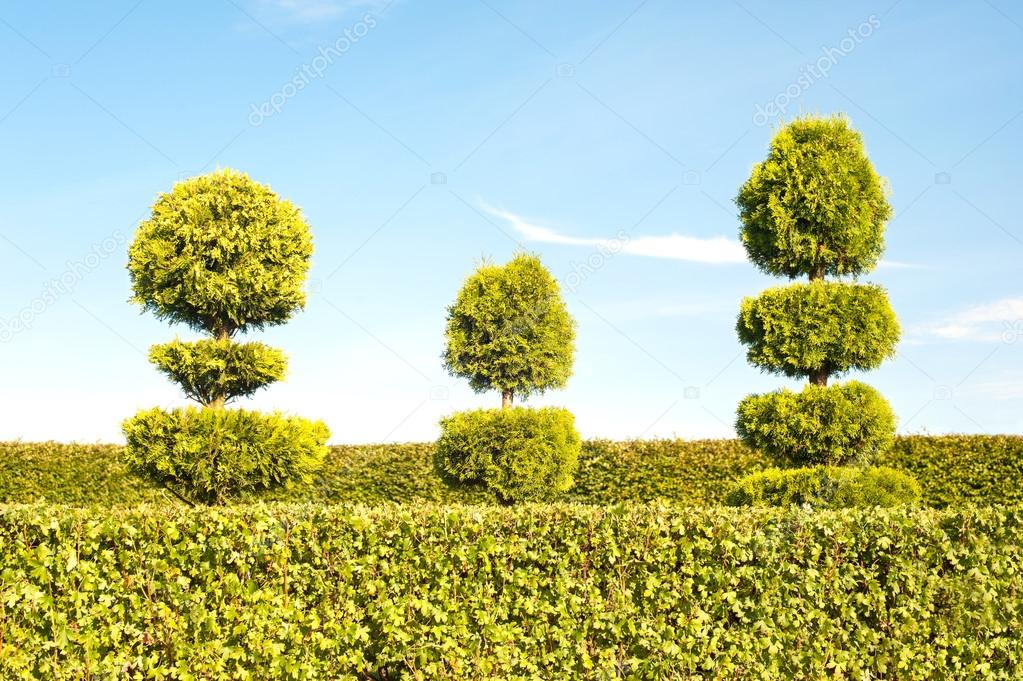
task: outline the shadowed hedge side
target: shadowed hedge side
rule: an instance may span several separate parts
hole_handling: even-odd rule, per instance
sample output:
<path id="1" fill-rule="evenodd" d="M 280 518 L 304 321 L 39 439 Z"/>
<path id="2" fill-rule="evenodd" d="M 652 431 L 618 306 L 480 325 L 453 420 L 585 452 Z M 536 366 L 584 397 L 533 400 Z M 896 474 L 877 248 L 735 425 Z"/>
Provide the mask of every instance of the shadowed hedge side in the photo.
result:
<path id="1" fill-rule="evenodd" d="M 743 475 L 775 465 L 765 455 L 753 452 L 735 440 L 667 440 L 621 441 L 591 440 L 583 443 L 575 485 L 564 497 L 568 501 L 599 504 L 666 499 L 682 504 L 700 506 L 722 503 L 731 486 Z M 875 458 L 876 464 L 909 472 L 921 483 L 924 504 L 941 507 L 953 504 L 1023 504 L 1023 437 L 1019 436 L 896 436 L 892 450 Z M 0 442 L 0 502 L 29 502 L 42 499 L 77 505 L 97 504 L 121 506 L 151 501 L 168 502 L 171 497 L 153 486 L 128 474 L 119 460 L 121 448 L 111 445 Z M 372 504 L 421 500 L 452 503 L 483 503 L 489 498 L 483 493 L 449 490 L 432 470 L 433 444 L 334 445 L 310 484 L 275 496 L 279 499 L 331 503 L 351 502 Z"/>

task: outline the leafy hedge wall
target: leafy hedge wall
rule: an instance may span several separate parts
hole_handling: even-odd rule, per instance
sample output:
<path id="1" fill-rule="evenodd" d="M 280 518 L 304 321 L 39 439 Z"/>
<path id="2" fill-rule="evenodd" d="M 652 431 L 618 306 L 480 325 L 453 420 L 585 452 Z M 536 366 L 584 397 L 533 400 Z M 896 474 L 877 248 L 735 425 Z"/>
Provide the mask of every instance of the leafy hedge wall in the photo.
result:
<path id="1" fill-rule="evenodd" d="M 514 508 L 423 505 L 366 506 L 260 505 L 195 510 L 152 506 L 125 511 L 42 506 L 0 506 L 0 678 L 354 679 L 359 678 L 447 679 L 688 679 L 692 678 L 1013 679 L 1023 677 L 1023 512 L 1019 509 L 825 511 L 708 509 L 650 506 L 526 505 Z"/>
<path id="2" fill-rule="evenodd" d="M 722 503 L 732 483 L 745 474 L 772 466 L 772 461 L 733 440 L 661 440 L 618 442 L 585 441 L 574 486 L 563 498 L 567 501 L 601 504 L 666 499 L 682 504 L 703 505 Z M 922 484 L 925 503 L 940 507 L 952 504 L 1023 503 L 1023 436 L 900 436 L 891 451 L 875 459 L 876 464 L 908 471 Z M 108 445 L 81 445 L 0 443 L 0 502 L 29 502 L 41 499 L 70 504 L 130 505 L 150 501 L 169 502 L 162 491 L 128 474 L 120 463 L 120 448 Z M 425 444 L 334 446 L 311 486 L 275 495 L 279 500 L 368 503 L 420 500 L 453 503 L 486 501 L 485 494 L 448 490 L 432 470 L 433 445 Z"/>

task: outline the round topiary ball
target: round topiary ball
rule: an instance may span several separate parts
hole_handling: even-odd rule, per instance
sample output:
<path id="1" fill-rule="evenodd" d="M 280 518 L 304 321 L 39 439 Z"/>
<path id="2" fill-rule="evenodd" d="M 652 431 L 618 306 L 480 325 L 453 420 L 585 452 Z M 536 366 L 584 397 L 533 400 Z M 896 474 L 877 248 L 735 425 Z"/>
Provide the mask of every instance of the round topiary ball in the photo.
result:
<path id="1" fill-rule="evenodd" d="M 750 363 L 768 371 L 796 379 L 821 373 L 826 376 L 841 374 L 853 369 L 864 370 L 876 368 L 884 360 L 894 355 L 900 332 L 899 324 L 883 288 L 875 285 L 828 281 L 814 281 L 767 289 L 757 296 L 743 299 L 736 327 L 739 340 L 748 347 L 747 358 Z"/>
<path id="2" fill-rule="evenodd" d="M 129 271 L 134 293 L 132 300 L 161 318 L 225 338 L 237 331 L 283 323 L 305 304 L 304 284 L 313 250 L 311 233 L 298 208 L 242 173 L 226 169 L 178 182 L 170 192 L 159 196 L 153 207 L 151 217 L 140 224 L 129 250 Z"/>
<path id="3" fill-rule="evenodd" d="M 456 413 L 441 420 L 441 434 L 435 450 L 435 468 L 444 481 L 452 487 L 483 488 L 494 494 L 500 503 L 550 500 L 571 487 L 581 449 L 581 439 L 574 426 L 574 416 L 566 409 L 550 407 L 534 409 L 522 407 L 503 409 L 483 409 Z"/>
<path id="4" fill-rule="evenodd" d="M 890 448 L 894 439 L 895 417 L 888 402 L 871 386 L 855 381 L 827 386 L 807 385 L 799 394 L 786 389 L 769 393 L 748 395 L 740 403 L 737 411 L 736 430 L 739 436 L 748 446 L 790 466 L 862 464 L 870 462 L 875 455 Z"/>
<path id="5" fill-rule="evenodd" d="M 733 506 L 773 506 L 808 505 L 814 508 L 844 508 L 889 507 L 918 503 L 922 495 L 920 484 L 906 472 L 886 467 L 848 467 L 816 466 L 807 468 L 785 469 L 773 468 L 751 474 L 739 480 L 726 499 L 727 504 Z"/>
<path id="6" fill-rule="evenodd" d="M 887 187 L 867 157 L 861 137 L 843 116 L 823 117 L 809 116 L 797 119 L 777 132 L 772 140 L 767 158 L 756 166 L 736 198 L 742 224 L 741 238 L 751 261 L 768 274 L 795 277 L 801 275 L 820 278 L 826 275 L 856 275 L 873 269 L 884 248 L 884 229 L 892 211 L 886 197 Z"/>

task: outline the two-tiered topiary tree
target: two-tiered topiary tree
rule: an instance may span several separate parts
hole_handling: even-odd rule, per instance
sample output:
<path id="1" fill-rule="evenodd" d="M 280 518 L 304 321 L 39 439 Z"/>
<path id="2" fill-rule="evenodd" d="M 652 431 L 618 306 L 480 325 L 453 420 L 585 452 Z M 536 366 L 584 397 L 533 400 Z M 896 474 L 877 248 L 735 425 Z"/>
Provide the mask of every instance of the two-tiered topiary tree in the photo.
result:
<path id="1" fill-rule="evenodd" d="M 283 378 L 288 363 L 283 352 L 260 343 L 235 341 L 236 334 L 284 323 L 305 304 L 304 284 L 313 248 L 310 231 L 298 208 L 240 172 L 222 170 L 180 182 L 156 200 L 150 217 L 141 224 L 130 247 L 128 268 L 134 292 L 133 301 L 160 318 L 209 334 L 209 338 L 189 342 L 178 340 L 151 347 L 150 360 L 203 408 L 146 409 L 124 423 L 126 463 L 133 471 L 152 479 L 189 503 L 219 504 L 245 492 L 266 490 L 306 478 L 321 465 L 329 432 L 324 424 L 295 417 L 224 408 L 227 404 Z"/>
<path id="2" fill-rule="evenodd" d="M 440 421 L 442 432 L 436 448 L 435 467 L 444 480 L 454 486 L 486 487 L 503 503 L 551 498 L 570 487 L 581 447 L 572 412 L 559 408 L 530 409 L 512 406 L 516 396 L 523 398 L 565 385 L 570 375 L 574 356 L 575 324 L 564 305 L 557 282 L 536 256 L 519 254 L 504 266 L 485 264 L 466 280 L 448 314 L 444 363 L 450 374 L 468 379 L 474 391 L 500 390 L 502 397 L 502 409 L 484 409 L 457 413 Z"/>
<path id="3" fill-rule="evenodd" d="M 824 277 L 857 277 L 874 269 L 884 248 L 884 228 L 891 214 L 884 181 L 874 170 L 859 135 L 844 117 L 801 117 L 779 131 L 773 139 L 767 159 L 756 166 L 736 198 L 742 223 L 741 238 L 751 261 L 766 273 L 794 278 L 805 275 L 809 281 L 771 289 L 743 301 L 737 324 L 738 339 L 747 346 L 747 360 L 764 371 L 810 381 L 799 394 L 786 390 L 746 397 L 739 406 L 735 428 L 746 444 L 770 454 L 790 466 L 865 464 L 892 444 L 896 420 L 887 401 L 875 389 L 855 381 L 829 386 L 829 378 L 854 370 L 870 370 L 894 354 L 900 331 L 885 291 L 879 286 Z M 814 479 L 850 480 L 850 472 L 830 474 L 820 470 Z"/>

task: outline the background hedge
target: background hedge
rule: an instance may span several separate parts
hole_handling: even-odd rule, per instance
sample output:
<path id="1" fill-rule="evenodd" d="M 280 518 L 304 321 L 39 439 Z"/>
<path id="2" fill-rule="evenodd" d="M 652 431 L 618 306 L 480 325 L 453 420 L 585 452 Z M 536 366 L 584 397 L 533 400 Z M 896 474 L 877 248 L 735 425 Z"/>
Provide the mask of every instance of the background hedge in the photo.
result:
<path id="1" fill-rule="evenodd" d="M 563 497 L 567 501 L 599 504 L 664 499 L 687 505 L 721 504 L 734 482 L 745 474 L 772 466 L 772 461 L 733 440 L 660 440 L 617 442 L 597 440 L 584 443 L 574 487 Z M 1023 503 L 1023 436 L 899 436 L 891 451 L 876 458 L 875 464 L 908 471 L 921 483 L 925 503 L 939 507 L 955 504 Z M 148 501 L 166 503 L 170 499 L 165 493 L 128 474 L 120 462 L 121 448 L 109 445 L 67 445 L 51 443 L 0 443 L 0 502 L 28 502 L 39 500 L 72 504 L 132 505 Z M 485 501 L 484 495 L 447 489 L 432 469 L 433 444 L 332 446 L 323 468 L 309 486 L 276 495 L 278 499 L 296 501 L 380 503 L 421 500 L 451 503 Z"/>
<path id="2" fill-rule="evenodd" d="M 1016 679 L 1023 676 L 1023 509 L 803 511 L 644 506 L 526 505 L 514 508 L 423 505 L 337 506 L 255 504 L 230 508 L 190 509 L 149 506 L 125 510 L 0 505 L 0 678 L 344 679 L 385 668 L 388 678 L 423 679 L 646 679 L 733 678 Z"/>

